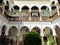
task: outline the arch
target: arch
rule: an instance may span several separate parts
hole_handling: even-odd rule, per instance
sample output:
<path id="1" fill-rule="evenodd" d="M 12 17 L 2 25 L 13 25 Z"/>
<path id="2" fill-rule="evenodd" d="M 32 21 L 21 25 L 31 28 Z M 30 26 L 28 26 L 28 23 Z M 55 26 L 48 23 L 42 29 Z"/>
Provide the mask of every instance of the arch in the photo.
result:
<path id="1" fill-rule="evenodd" d="M 57 36 L 56 35 L 57 45 L 60 45 L 60 28 L 57 24 L 55 27 L 55 31 Z"/>
<path id="2" fill-rule="evenodd" d="M 52 3 L 52 5 L 55 4 L 55 1 L 52 1 L 51 5 Z"/>
<path id="3" fill-rule="evenodd" d="M 60 34 L 60 27 L 57 25 L 55 25 L 55 31 L 58 37 L 59 35 L 60 37 L 59 32 Z"/>
<path id="4" fill-rule="evenodd" d="M 55 25 L 55 29 L 60 28 L 58 25 Z"/>
<path id="5" fill-rule="evenodd" d="M 49 11 L 49 8 L 47 6 L 43 6 L 42 5 L 41 10 L 46 10 L 48 8 Z"/>
<path id="6" fill-rule="evenodd" d="M 20 41 L 24 41 L 23 40 L 27 32 L 29 32 L 29 28 L 27 26 L 23 26 L 22 28 L 21 26 L 20 33 Z"/>
<path id="7" fill-rule="evenodd" d="M 40 28 L 36 26 L 31 29 L 39 33 L 40 35 Z"/>
<path id="8" fill-rule="evenodd" d="M 16 38 L 17 34 L 17 28 L 15 26 L 11 26 L 9 29 L 8 35 L 7 39 L 8 37 L 9 41 L 12 41 L 12 43 L 13 45 L 17 45 L 17 41 L 16 43 L 17 39 L 17 36 Z M 10 42 L 10 43 L 11 43 L 11 42 Z"/>
<path id="9" fill-rule="evenodd" d="M 9 8 L 9 6 L 5 6 L 5 10 L 8 10 Z"/>
<path id="10" fill-rule="evenodd" d="M 52 29 L 50 27 L 46 27 L 43 29 L 44 35 L 45 36 L 49 36 L 53 34 Z"/>
<path id="11" fill-rule="evenodd" d="M 28 6 L 24 6 L 20 9 L 23 10 L 29 10 L 29 7 Z"/>
<path id="12" fill-rule="evenodd" d="M 30 9 L 33 10 L 38 10 L 40 9 L 36 6 L 34 6 Z"/>
<path id="13" fill-rule="evenodd" d="M 29 33 L 29 28 L 25 26 L 23 26 L 20 30 L 20 34 L 23 35 L 27 33 L 28 31 Z"/>
<path id="14" fill-rule="evenodd" d="M 7 27 L 8 26 L 4 25 L 2 26 L 1 35 L 4 35 Z"/>
<path id="15" fill-rule="evenodd" d="M 56 6 L 52 6 L 51 9 L 54 10 L 56 9 Z"/>
<path id="16" fill-rule="evenodd" d="M 41 16 L 39 14 L 39 10 L 38 6 L 32 6 L 31 10 L 33 10 L 31 12 L 32 20 L 36 20 L 34 19 L 38 20 L 39 18 L 37 17 Z"/>
<path id="17" fill-rule="evenodd" d="M 15 5 L 13 6 L 14 10 L 19 10 L 21 8 L 17 5 Z"/>
<path id="18" fill-rule="evenodd" d="M 42 16 L 50 17 L 48 16 L 50 16 L 49 7 L 45 6 L 42 6 L 41 9 Z"/>
<path id="19" fill-rule="evenodd" d="M 13 27 L 10 27 L 8 34 L 9 32 L 9 36 L 16 36 L 17 34 L 17 28 L 15 26 L 11 26 Z"/>

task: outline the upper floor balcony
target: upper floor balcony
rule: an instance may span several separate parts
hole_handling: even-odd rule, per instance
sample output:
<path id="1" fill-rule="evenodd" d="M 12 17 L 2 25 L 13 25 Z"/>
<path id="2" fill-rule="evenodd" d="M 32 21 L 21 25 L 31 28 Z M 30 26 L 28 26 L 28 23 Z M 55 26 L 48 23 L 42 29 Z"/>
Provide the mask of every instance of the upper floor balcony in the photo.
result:
<path id="1" fill-rule="evenodd" d="M 2 15 L 9 21 L 15 21 L 20 22 L 20 21 L 33 22 L 40 22 L 41 21 L 46 22 L 50 22 L 58 18 L 59 16 L 60 18 L 60 15 L 58 15 L 57 11 L 54 15 L 50 16 L 41 16 L 43 15 L 39 12 L 19 12 L 19 13 L 15 15 L 15 14 L 11 16 L 12 15 L 6 15 L 8 14 Z M 10 12 L 9 11 L 9 13 L 10 13 Z"/>
<path id="2" fill-rule="evenodd" d="M 60 9 L 58 5 L 58 8 L 56 5 L 52 5 L 50 8 L 52 9 L 50 10 L 47 6 L 43 6 L 42 5 L 41 10 L 36 6 L 33 6 L 31 9 L 31 11 L 28 10 L 30 10 L 28 6 L 23 6 L 21 9 L 21 11 L 19 11 L 19 8 L 16 4 L 13 8 L 12 10 L 12 7 L 10 11 L 9 8 L 9 6 L 7 5 L 1 10 L 0 11 L 2 14 L 1 15 L 7 19 L 9 21 L 19 21 L 17 22 L 22 21 L 28 21 L 32 22 L 30 21 L 34 22 L 38 22 L 36 21 L 41 22 L 39 21 L 47 22 L 52 21 L 58 18 L 59 17 L 60 17 L 59 13 L 60 11 L 56 9 Z"/>

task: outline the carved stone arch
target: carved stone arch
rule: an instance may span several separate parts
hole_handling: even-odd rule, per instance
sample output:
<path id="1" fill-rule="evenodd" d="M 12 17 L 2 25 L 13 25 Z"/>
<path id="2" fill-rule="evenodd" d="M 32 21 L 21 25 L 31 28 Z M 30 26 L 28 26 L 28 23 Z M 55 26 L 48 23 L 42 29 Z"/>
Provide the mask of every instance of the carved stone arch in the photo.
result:
<path id="1" fill-rule="evenodd" d="M 46 27 L 43 29 L 44 35 L 45 36 L 49 36 L 53 34 L 52 29 L 50 27 Z"/>
<path id="2" fill-rule="evenodd" d="M 41 7 L 41 10 L 46 10 L 48 8 L 49 11 L 49 7 L 44 5 L 44 6 Z"/>
<path id="3" fill-rule="evenodd" d="M 17 27 L 13 26 L 11 26 L 9 30 L 9 36 L 16 36 L 17 34 Z"/>
<path id="4" fill-rule="evenodd" d="M 40 35 L 40 30 L 42 30 L 38 27 L 36 26 L 31 29 L 39 33 Z"/>
<path id="5" fill-rule="evenodd" d="M 8 33 L 8 37 L 7 37 L 11 42 L 12 40 L 12 44 L 14 45 L 17 45 L 17 41 L 16 43 L 17 39 L 17 27 L 15 26 L 11 26 L 9 29 Z"/>
<path id="6" fill-rule="evenodd" d="M 27 26 L 23 26 L 22 28 L 21 26 L 20 33 L 22 35 L 23 35 L 27 33 L 28 31 L 29 33 L 29 28 Z"/>
<path id="7" fill-rule="evenodd" d="M 27 33 L 28 31 L 29 33 L 29 28 L 27 26 L 23 26 L 22 28 L 21 26 L 20 33 L 20 41 L 23 41 L 24 38 Z"/>
<path id="8" fill-rule="evenodd" d="M 21 10 L 29 10 L 29 7 L 25 5 L 25 6 L 22 7 Z"/>

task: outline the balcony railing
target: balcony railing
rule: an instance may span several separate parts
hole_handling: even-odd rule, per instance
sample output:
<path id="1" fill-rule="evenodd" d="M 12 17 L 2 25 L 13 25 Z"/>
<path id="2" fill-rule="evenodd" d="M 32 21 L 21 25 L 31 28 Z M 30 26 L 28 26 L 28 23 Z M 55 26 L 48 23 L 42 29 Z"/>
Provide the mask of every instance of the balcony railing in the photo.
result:
<path id="1" fill-rule="evenodd" d="M 20 19 L 22 21 L 28 21 L 29 20 L 29 16 L 21 16 Z"/>
<path id="2" fill-rule="evenodd" d="M 45 21 L 48 21 L 48 22 L 51 21 L 51 18 L 50 17 L 43 16 L 41 15 L 41 18 L 40 18 L 40 13 L 39 16 L 31 16 L 32 15 L 31 12 L 28 12 L 26 13 L 26 12 L 23 12 L 21 13 L 19 12 L 19 14 L 17 13 L 18 16 L 15 15 L 15 16 L 14 15 L 12 16 L 12 14 L 10 13 L 10 10 L 9 13 L 7 13 L 3 15 L 1 14 L 3 17 L 5 17 L 8 21 L 44 21 L 45 22 Z M 57 13 L 56 14 L 54 14 L 54 16 L 52 18 L 54 21 L 56 19 L 59 17 Z M 60 12 L 60 11 L 59 12 Z M 41 20 L 40 20 L 41 19 Z"/>
<path id="3" fill-rule="evenodd" d="M 19 17 L 11 17 L 10 16 L 9 21 L 19 21 Z"/>
<path id="4" fill-rule="evenodd" d="M 31 17 L 31 19 L 32 20 L 29 20 L 30 17 L 28 16 L 22 16 L 22 18 L 21 16 L 19 20 L 19 17 L 11 17 L 10 16 L 9 21 L 36 21 L 40 21 L 40 17 Z"/>
<path id="5" fill-rule="evenodd" d="M 31 17 L 31 20 L 34 21 L 40 21 L 40 17 Z"/>

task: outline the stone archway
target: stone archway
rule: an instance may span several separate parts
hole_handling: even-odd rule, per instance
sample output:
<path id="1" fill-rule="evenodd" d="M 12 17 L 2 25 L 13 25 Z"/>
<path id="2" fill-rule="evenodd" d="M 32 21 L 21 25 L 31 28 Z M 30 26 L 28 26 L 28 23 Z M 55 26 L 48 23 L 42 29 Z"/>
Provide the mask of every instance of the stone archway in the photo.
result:
<path id="1" fill-rule="evenodd" d="M 57 42 L 57 45 L 60 45 L 60 28 L 57 24 L 55 27 L 55 31 L 57 36 L 56 38 Z"/>
<path id="2" fill-rule="evenodd" d="M 17 28 L 15 26 L 11 26 L 13 27 L 10 27 L 9 32 L 9 36 L 16 36 L 17 34 Z"/>
<path id="3" fill-rule="evenodd" d="M 20 33 L 21 41 L 23 40 L 24 36 L 28 31 L 29 33 L 29 28 L 25 26 L 24 26 L 20 29 Z"/>
<path id="4" fill-rule="evenodd" d="M 10 27 L 8 34 L 9 32 L 8 36 L 8 40 L 9 39 L 11 44 L 16 45 L 17 45 L 17 28 L 15 26 L 11 26 L 13 27 Z"/>
<path id="5" fill-rule="evenodd" d="M 23 26 L 22 28 L 21 26 L 20 32 L 19 43 L 19 45 L 23 45 L 23 40 L 27 32 L 29 32 L 29 28 L 27 26 Z"/>
<path id="6" fill-rule="evenodd" d="M 32 8 L 31 6 L 31 20 L 36 21 L 37 19 L 38 21 L 40 17 L 39 8 L 37 6 L 33 6 Z"/>
<path id="7" fill-rule="evenodd" d="M 49 11 L 49 7 L 48 7 L 44 5 L 44 6 L 41 7 L 41 13 L 43 17 L 49 17 L 50 13 Z"/>
<path id="8" fill-rule="evenodd" d="M 53 35 L 52 29 L 49 27 L 45 27 L 43 31 L 44 35 L 43 39 L 44 43 L 44 45 L 47 45 L 47 42 L 50 41 L 51 37 L 50 39 L 51 36 L 53 39 L 52 33 Z"/>
<path id="9" fill-rule="evenodd" d="M 29 7 L 27 6 L 23 6 L 21 10 L 29 10 Z"/>
<path id="10" fill-rule="evenodd" d="M 45 27 L 43 31 L 44 32 L 44 36 L 49 36 L 53 34 L 52 29 L 49 27 Z"/>
<path id="11" fill-rule="evenodd" d="M 33 27 L 33 29 L 31 30 L 33 30 L 40 34 L 40 28 L 38 27 Z"/>

